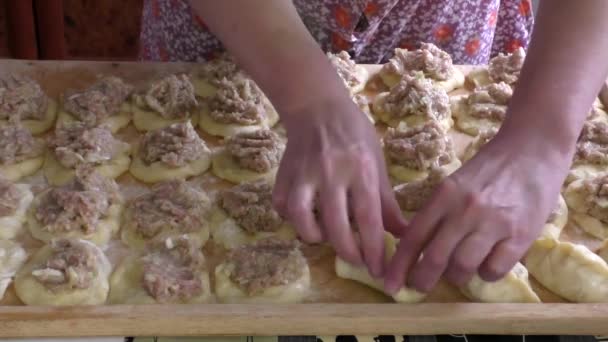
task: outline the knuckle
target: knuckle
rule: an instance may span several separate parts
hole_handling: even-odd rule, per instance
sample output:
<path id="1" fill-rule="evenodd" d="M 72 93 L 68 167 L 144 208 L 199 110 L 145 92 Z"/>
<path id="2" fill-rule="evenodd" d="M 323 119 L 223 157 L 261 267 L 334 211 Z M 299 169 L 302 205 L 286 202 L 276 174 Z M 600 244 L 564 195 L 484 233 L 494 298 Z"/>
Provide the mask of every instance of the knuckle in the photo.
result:
<path id="1" fill-rule="evenodd" d="M 307 207 L 304 203 L 295 201 L 290 201 L 287 205 L 287 213 L 290 217 L 294 217 L 298 218 L 308 214 L 312 212 Z"/>
<path id="2" fill-rule="evenodd" d="M 423 258 L 423 262 L 428 266 L 433 269 L 437 269 L 443 267 L 445 264 L 447 260 L 444 254 L 439 251 L 432 251 L 425 254 L 424 254 Z"/>
<path id="3" fill-rule="evenodd" d="M 472 259 L 461 256 L 455 256 L 452 262 L 453 267 L 458 270 L 458 271 L 466 274 L 475 272 L 477 268 L 477 265 L 470 260 Z"/>

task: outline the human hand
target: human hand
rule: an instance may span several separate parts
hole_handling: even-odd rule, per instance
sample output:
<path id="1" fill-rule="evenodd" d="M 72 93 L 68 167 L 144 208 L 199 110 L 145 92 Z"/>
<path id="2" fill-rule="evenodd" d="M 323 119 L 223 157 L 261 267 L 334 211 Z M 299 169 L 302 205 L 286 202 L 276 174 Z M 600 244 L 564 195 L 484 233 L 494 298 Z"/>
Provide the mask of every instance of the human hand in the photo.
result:
<path id="1" fill-rule="evenodd" d="M 391 293 L 395 291 L 403 284 L 424 292 L 430 291 L 442 276 L 457 286 L 465 285 L 477 272 L 485 281 L 496 281 L 503 277 L 521 258 L 539 234 L 544 222 L 555 205 L 571 160 L 571 153 L 558 152 L 541 134 L 506 133 L 502 131 L 471 160 L 441 183 L 424 207 L 415 216 L 401 235 L 399 247 L 388 268 L 385 280 L 386 289 Z"/>
<path id="2" fill-rule="evenodd" d="M 317 101 L 312 105 L 285 116 L 284 122 L 288 137 L 286 149 L 278 171 L 273 198 L 276 207 L 280 214 L 294 224 L 304 242 L 317 243 L 326 240 L 331 243 L 339 256 L 355 265 L 365 262 L 372 274 L 377 277 L 383 274 L 384 262 L 384 228 L 400 231 L 405 225 L 386 172 L 384 159 L 376 132 L 366 117 L 347 95 L 323 101 Z M 349 218 L 351 213 L 355 224 L 359 231 L 361 251 L 355 237 Z M 313 211 L 318 198 L 317 208 L 320 212 L 318 223 Z"/>

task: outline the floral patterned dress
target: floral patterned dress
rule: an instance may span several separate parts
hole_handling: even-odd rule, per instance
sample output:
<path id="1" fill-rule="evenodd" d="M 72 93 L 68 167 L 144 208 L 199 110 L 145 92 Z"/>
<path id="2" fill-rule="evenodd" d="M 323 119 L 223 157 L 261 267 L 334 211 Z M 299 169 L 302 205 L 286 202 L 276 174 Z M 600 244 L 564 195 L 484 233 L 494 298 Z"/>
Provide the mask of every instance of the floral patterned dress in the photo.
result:
<path id="1" fill-rule="evenodd" d="M 527 48 L 534 19 L 530 0 L 293 0 L 303 21 L 324 50 L 336 52 L 346 50 L 360 63 L 382 63 L 392 56 L 394 48 L 414 48 L 422 42 L 431 42 L 450 53 L 456 64 L 483 64 L 500 52 L 510 52 L 520 47 Z M 207 29 L 203 21 L 191 9 L 187 0 L 144 0 L 140 57 L 145 60 L 166 61 L 200 61 L 208 59 L 221 51 L 222 45 Z"/>

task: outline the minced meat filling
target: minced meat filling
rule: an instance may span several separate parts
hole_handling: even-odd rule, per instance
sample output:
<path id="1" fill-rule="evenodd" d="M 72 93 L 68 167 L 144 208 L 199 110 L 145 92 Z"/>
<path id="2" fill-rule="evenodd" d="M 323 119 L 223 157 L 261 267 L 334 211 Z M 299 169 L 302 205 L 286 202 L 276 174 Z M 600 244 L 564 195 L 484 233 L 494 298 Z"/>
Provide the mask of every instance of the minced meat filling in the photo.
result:
<path id="1" fill-rule="evenodd" d="M 357 78 L 357 65 L 354 60 L 353 61 L 347 51 L 341 51 L 339 54 L 327 53 L 327 56 L 332 64 L 335 68 L 339 76 L 343 81 L 346 87 L 350 88 L 355 87 L 361 84 L 364 80 Z"/>
<path id="2" fill-rule="evenodd" d="M 505 117 L 508 105 L 513 93 L 512 87 L 503 82 L 488 85 L 474 90 L 472 94 L 468 96 L 466 100 L 471 116 L 482 119 L 486 119 L 499 122 L 503 121 Z"/>
<path id="3" fill-rule="evenodd" d="M 49 289 L 54 291 L 63 290 L 85 289 L 91 286 L 97 272 L 96 257 L 94 247 L 79 241 L 66 239 L 56 240 L 51 242 L 52 254 L 44 265 L 32 272 L 32 276 Z"/>
<path id="4" fill-rule="evenodd" d="M 497 128 L 492 127 L 488 129 L 484 130 L 466 147 L 465 154 L 465 159 L 471 159 L 474 155 L 478 153 L 480 149 L 495 137 L 498 132 Z"/>
<path id="5" fill-rule="evenodd" d="M 69 168 L 73 168 L 81 164 L 101 164 L 109 161 L 118 154 L 129 149 L 129 145 L 114 138 L 110 130 L 105 127 L 96 127 L 90 128 L 81 122 L 75 122 L 57 129 L 54 137 L 49 142 L 49 147 L 54 153 L 59 162 L 65 167 Z"/>
<path id="6" fill-rule="evenodd" d="M 42 90 L 39 84 L 29 78 L 12 75 L 4 79 L 0 80 L 0 120 L 20 121 L 21 120 L 41 120 L 46 117 L 49 100 L 45 93 Z"/>
<path id="7" fill-rule="evenodd" d="M 232 218 L 237 222 L 242 229 L 250 233 L 278 231 L 283 221 L 279 215 L 274 209 L 272 203 L 272 185 L 263 181 L 249 183 L 244 183 L 221 192 L 219 198 L 219 204 L 227 213 Z"/>
<path id="8" fill-rule="evenodd" d="M 208 149 L 205 143 L 199 136 L 190 122 L 178 123 L 153 131 L 147 132 L 143 138 L 140 153 L 141 158 L 145 163 L 150 164 L 157 162 L 161 162 L 170 167 L 175 168 L 181 167 L 191 162 L 200 158 Z"/>
<path id="9" fill-rule="evenodd" d="M 243 75 L 239 75 L 229 79 L 225 78 L 218 80 L 217 85 L 218 89 L 216 95 L 208 101 L 209 114 L 212 119 L 218 122 L 226 124 L 254 125 L 262 122 L 263 116 L 266 112 L 265 96 L 259 87 L 250 79 Z"/>
<path id="10" fill-rule="evenodd" d="M 576 145 L 575 162 L 586 162 L 594 164 L 608 164 L 608 124 L 600 121 L 587 121 L 584 125 Z"/>
<path id="11" fill-rule="evenodd" d="M 511 85 L 516 83 L 519 77 L 521 69 L 524 63 L 525 57 L 525 52 L 523 48 L 520 48 L 510 54 L 506 55 L 501 53 L 497 56 L 491 59 L 489 63 L 488 70 L 490 79 L 494 82 L 504 82 Z"/>
<path id="12" fill-rule="evenodd" d="M 164 118 L 169 119 L 179 119 L 188 117 L 193 109 L 199 106 L 195 93 L 194 87 L 189 77 L 184 74 L 179 75 L 170 75 L 153 83 L 145 94 L 143 98 L 146 106 L 157 113 Z"/>
<path id="13" fill-rule="evenodd" d="M 393 58 L 390 59 L 388 63 L 383 66 L 383 71 L 400 75 L 405 74 L 411 71 L 422 71 L 426 77 L 439 81 L 444 81 L 453 75 L 453 64 L 450 55 L 433 44 L 429 43 L 423 43 L 420 49 L 411 51 L 403 49 L 396 49 Z"/>
<path id="14" fill-rule="evenodd" d="M 398 187 L 395 191 L 395 196 L 400 207 L 404 211 L 414 212 L 419 210 L 425 204 L 441 181 L 447 176 L 442 169 L 434 168 L 430 172 L 428 177 L 422 180 L 408 183 Z"/>
<path id="15" fill-rule="evenodd" d="M 142 284 L 147 293 L 159 302 L 170 302 L 178 300 L 185 300 L 202 294 L 203 289 L 203 285 L 200 278 L 200 273 L 204 264 L 204 257 L 198 245 L 191 240 L 186 235 L 173 238 L 169 238 L 153 246 L 151 250 L 143 259 L 144 270 L 142 280 Z"/>
<path id="16" fill-rule="evenodd" d="M 234 77 L 238 72 L 240 72 L 238 67 L 230 56 L 225 55 L 220 57 L 203 64 L 199 72 L 199 76 L 209 81 L 213 84 L 217 83 L 217 81 L 225 78 L 229 79 Z"/>
<path id="17" fill-rule="evenodd" d="M 239 166 L 246 169 L 261 173 L 269 171 L 278 166 L 284 149 L 284 144 L 276 133 L 268 129 L 260 129 L 260 130 L 238 134 L 232 137 L 228 140 L 226 148 L 229 153 Z"/>
<path id="18" fill-rule="evenodd" d="M 110 206 L 119 199 L 118 186 L 114 180 L 105 178 L 90 168 L 80 168 L 76 173 L 74 180 L 65 186 L 51 189 L 43 195 L 38 206 L 35 210 L 35 217 L 42 225 L 44 230 L 51 233 L 77 231 L 87 234 L 95 233 L 100 220 L 106 219 Z"/>
<path id="19" fill-rule="evenodd" d="M 587 207 L 587 211 L 589 215 L 603 222 L 608 222 L 608 174 L 600 177 L 589 179 L 584 181 L 582 190 L 586 196 L 585 203 Z"/>
<path id="20" fill-rule="evenodd" d="M 415 115 L 441 120 L 449 117 L 450 113 L 450 109 L 449 98 L 445 90 L 434 86 L 430 79 L 425 78 L 418 74 L 406 74 L 402 78 L 399 84 L 393 87 L 382 105 L 383 111 L 390 114 L 394 117 L 405 117 Z"/>
<path id="21" fill-rule="evenodd" d="M 11 182 L 7 180 L 0 176 L 0 217 L 4 217 L 9 216 L 14 214 L 18 208 L 21 197 L 21 193 L 17 187 Z"/>
<path id="22" fill-rule="evenodd" d="M 424 125 L 411 128 L 389 128 L 384 139 L 385 150 L 388 159 L 391 163 L 418 170 L 427 170 L 434 166 L 441 166 L 450 163 L 454 157 L 453 146 L 449 137 L 442 129 L 437 122 L 432 121 Z"/>
<path id="23" fill-rule="evenodd" d="M 16 125 L 8 125 L 0 128 L 0 164 L 5 165 L 11 165 L 29 159 L 41 156 L 44 151 L 44 147 L 42 143 L 39 139 L 35 139 L 26 128 Z"/>
<path id="24" fill-rule="evenodd" d="M 87 89 L 79 92 L 75 91 L 68 92 L 65 96 L 63 105 L 66 111 L 81 121 L 85 122 L 89 126 L 95 126 L 106 118 L 116 114 L 120 111 L 121 107 L 133 91 L 133 87 L 127 84 L 121 79 L 117 77 L 111 76 L 102 79 L 98 82 Z"/>
<path id="25" fill-rule="evenodd" d="M 305 258 L 299 248 L 297 241 L 286 241 L 275 238 L 261 240 L 254 244 L 246 245 L 236 249 L 232 252 L 229 258 L 234 267 L 229 278 L 249 295 L 256 295 L 271 287 L 286 285 L 299 279 L 302 275 L 307 263 Z"/>
<path id="26" fill-rule="evenodd" d="M 129 204 L 130 210 L 132 210 L 133 218 L 136 230 L 141 236 L 147 239 L 153 238 L 164 230 L 169 230 L 184 233 L 192 232 L 202 228 L 204 216 L 208 206 L 208 202 L 207 198 L 204 194 L 182 180 L 172 180 L 155 185 L 151 192 L 138 197 Z"/>

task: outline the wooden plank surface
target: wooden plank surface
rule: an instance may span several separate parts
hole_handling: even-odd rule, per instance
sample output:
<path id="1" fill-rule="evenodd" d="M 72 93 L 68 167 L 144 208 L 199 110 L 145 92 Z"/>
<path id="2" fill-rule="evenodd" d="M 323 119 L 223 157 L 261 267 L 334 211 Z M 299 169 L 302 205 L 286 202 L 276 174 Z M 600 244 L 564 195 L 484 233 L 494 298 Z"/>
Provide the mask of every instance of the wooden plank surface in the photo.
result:
<path id="1" fill-rule="evenodd" d="M 0 337 L 134 336 L 273 335 L 309 335 L 446 334 L 608 334 L 608 304 L 568 304 L 532 280 L 534 288 L 545 304 L 468 304 L 458 290 L 443 282 L 429 296 L 426 303 L 411 305 L 391 304 L 389 298 L 362 285 L 336 277 L 333 271 L 333 253 L 326 248 L 306 250 L 312 272 L 313 291 L 306 304 L 292 305 L 228 305 L 222 304 L 127 306 L 102 306 L 62 308 L 24 307 L 10 288 L 6 298 L 0 304 Z M 0 61 L 0 75 L 13 72 L 29 74 L 40 82 L 50 96 L 57 97 L 68 88 L 81 88 L 91 83 L 97 74 L 116 74 L 140 87 L 151 79 L 167 73 L 195 70 L 196 65 L 179 63 L 40 62 Z M 565 239 L 585 244 L 592 248 L 600 242 L 591 240 L 571 225 L 564 234 Z M 117 180 L 125 188 L 136 189 L 137 194 L 146 189 L 126 174 Z M 195 178 L 194 184 L 215 187 L 219 184 L 210 174 Z M 453 131 L 458 149 L 461 153 L 469 138 Z M 120 138 L 133 142 L 137 137 L 132 127 L 120 133 Z M 218 145 L 218 140 L 202 134 L 204 139 L 213 147 Z M 110 259 L 117 261 L 120 257 L 109 252 Z M 376 71 L 378 67 L 369 66 L 370 71 Z"/>

